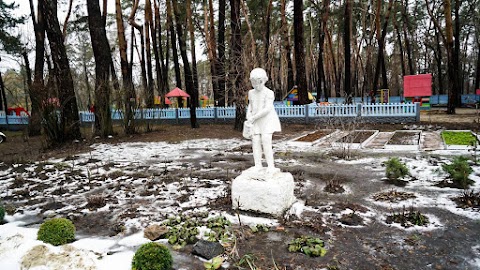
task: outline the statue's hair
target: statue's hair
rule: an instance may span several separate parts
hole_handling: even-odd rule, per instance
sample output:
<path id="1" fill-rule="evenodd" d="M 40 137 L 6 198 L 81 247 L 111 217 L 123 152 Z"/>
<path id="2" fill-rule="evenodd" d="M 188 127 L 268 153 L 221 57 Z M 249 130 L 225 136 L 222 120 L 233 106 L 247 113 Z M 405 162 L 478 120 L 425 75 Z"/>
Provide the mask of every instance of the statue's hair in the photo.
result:
<path id="1" fill-rule="evenodd" d="M 263 68 L 254 68 L 250 73 L 250 78 L 266 78 L 264 79 L 268 80 L 268 76 L 266 72 Z"/>

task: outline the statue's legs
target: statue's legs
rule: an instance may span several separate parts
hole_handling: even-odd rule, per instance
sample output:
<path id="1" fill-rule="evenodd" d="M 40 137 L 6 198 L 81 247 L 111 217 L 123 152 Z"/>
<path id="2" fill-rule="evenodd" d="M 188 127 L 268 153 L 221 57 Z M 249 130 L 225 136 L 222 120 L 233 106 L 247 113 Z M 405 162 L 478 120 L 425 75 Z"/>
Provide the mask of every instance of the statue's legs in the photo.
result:
<path id="1" fill-rule="evenodd" d="M 274 162 L 272 144 L 272 133 L 267 133 L 269 134 L 262 134 L 262 140 L 263 150 L 265 157 L 267 163 L 268 169 L 274 169 Z"/>
<path id="2" fill-rule="evenodd" d="M 255 168 L 261 168 L 262 166 L 262 138 L 260 134 L 254 134 L 252 137 L 252 148 L 254 160 Z"/>

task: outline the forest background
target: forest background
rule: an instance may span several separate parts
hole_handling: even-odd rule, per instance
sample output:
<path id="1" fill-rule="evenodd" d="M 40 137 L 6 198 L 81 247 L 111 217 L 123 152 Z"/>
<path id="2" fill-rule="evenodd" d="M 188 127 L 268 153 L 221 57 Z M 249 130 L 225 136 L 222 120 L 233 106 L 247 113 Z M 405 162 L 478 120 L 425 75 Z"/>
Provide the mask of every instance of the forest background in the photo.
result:
<path id="1" fill-rule="evenodd" d="M 403 0 L 344 0 L 340 1 L 320 0 L 247 0 L 27 0 L 22 0 L 21 7 L 11 1 L 0 0 L 0 35 L 2 59 L 16 63 L 2 70 L 0 110 L 12 106 L 23 106 L 31 111 L 29 135 L 44 133 L 53 142 L 62 142 L 81 137 L 77 110 L 87 110 L 94 103 L 96 116 L 95 133 L 104 137 L 112 134 L 111 108 L 117 108 L 124 112 L 124 128 L 126 133 L 136 133 L 133 111 L 138 108 L 164 107 L 165 98 L 156 104 L 155 97 L 164 95 L 176 86 L 190 93 L 191 128 L 199 127 L 194 113 L 201 96 L 207 96 L 215 106 L 235 105 L 237 110 L 235 128 L 239 130 L 245 117 L 246 93 L 250 87 L 248 80 L 249 71 L 255 67 L 265 67 L 270 77 L 267 86 L 276 92 L 276 100 L 281 100 L 294 85 L 298 88 L 299 104 L 309 103 L 308 92 L 317 92 L 317 101 L 328 101 L 329 97 L 345 96 L 348 103 L 352 97 L 372 95 L 379 89 L 389 89 L 391 95 L 402 95 L 403 76 L 427 73 L 433 74 L 433 94 L 449 94 L 447 113 L 455 113 L 460 94 L 469 94 L 480 88 L 480 1 L 430 0 L 415 1 Z"/>

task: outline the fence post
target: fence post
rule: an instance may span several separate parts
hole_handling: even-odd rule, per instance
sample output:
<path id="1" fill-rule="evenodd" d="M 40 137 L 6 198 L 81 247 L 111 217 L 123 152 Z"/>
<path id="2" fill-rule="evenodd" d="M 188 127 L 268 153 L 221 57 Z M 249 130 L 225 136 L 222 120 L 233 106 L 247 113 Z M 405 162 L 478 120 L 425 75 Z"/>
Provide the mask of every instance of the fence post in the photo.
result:
<path id="1" fill-rule="evenodd" d="M 304 107 L 305 105 L 305 123 L 308 124 L 309 122 L 309 104 L 305 104 Z"/>
<path id="2" fill-rule="evenodd" d="M 418 102 L 415 103 L 416 115 L 416 122 L 420 122 L 420 103 Z"/>
<path id="3" fill-rule="evenodd" d="M 179 108 L 175 108 L 175 115 L 176 123 L 179 124 Z"/>
<path id="4" fill-rule="evenodd" d="M 357 117 L 361 117 L 362 115 L 361 111 L 362 109 L 362 104 L 361 103 L 357 103 Z"/>
<path id="5" fill-rule="evenodd" d="M 214 123 L 217 123 L 218 114 L 217 109 L 217 107 L 214 107 Z"/>

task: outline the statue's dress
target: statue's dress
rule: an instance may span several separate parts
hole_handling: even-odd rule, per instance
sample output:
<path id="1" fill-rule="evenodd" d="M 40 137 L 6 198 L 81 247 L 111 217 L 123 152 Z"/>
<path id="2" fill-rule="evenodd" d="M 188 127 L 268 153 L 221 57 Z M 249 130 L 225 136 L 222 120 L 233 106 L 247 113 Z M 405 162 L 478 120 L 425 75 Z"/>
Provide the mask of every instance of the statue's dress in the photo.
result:
<path id="1" fill-rule="evenodd" d="M 277 114 L 273 105 L 274 99 L 274 93 L 269 89 L 264 87 L 263 90 L 259 91 L 254 89 L 250 90 L 248 94 L 248 98 L 249 102 L 247 112 L 247 119 L 251 119 L 252 116 L 254 116 L 258 119 L 253 123 L 253 134 L 270 134 L 281 131 L 281 127 L 279 118 Z"/>

